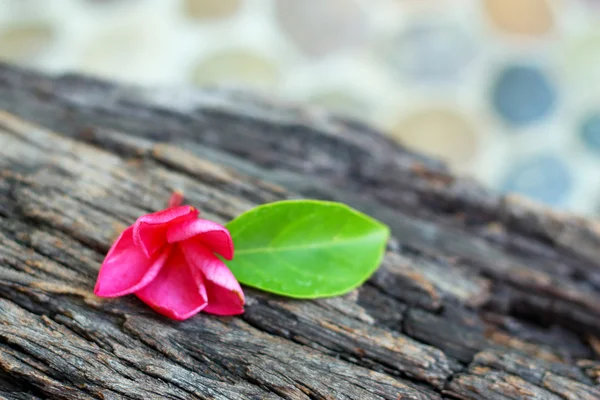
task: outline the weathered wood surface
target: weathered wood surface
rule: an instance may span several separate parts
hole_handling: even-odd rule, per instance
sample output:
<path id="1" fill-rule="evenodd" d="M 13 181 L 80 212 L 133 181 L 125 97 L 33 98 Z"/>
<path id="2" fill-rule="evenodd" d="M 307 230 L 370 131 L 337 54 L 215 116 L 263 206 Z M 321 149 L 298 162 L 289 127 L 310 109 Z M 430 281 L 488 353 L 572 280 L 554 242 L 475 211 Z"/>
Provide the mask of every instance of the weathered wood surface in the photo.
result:
<path id="1" fill-rule="evenodd" d="M 232 91 L 151 90 L 127 87 L 77 76 L 49 77 L 0 65 L 0 161 L 0 396 L 10 399 L 278 399 L 600 399 L 600 228 L 599 223 L 550 212 L 518 199 L 496 197 L 469 180 L 454 177 L 441 164 L 405 150 L 364 125 L 320 112 Z M 382 267 L 367 284 L 347 296 L 317 301 L 291 301 L 247 289 L 248 306 L 243 317 L 223 318 L 201 315 L 179 324 L 156 315 L 132 296 L 109 300 L 94 298 L 92 290 L 103 255 L 119 232 L 141 214 L 161 208 L 173 189 L 184 189 L 188 201 L 210 218 L 223 222 L 260 203 L 301 196 L 344 201 L 387 222 L 395 233 Z"/>

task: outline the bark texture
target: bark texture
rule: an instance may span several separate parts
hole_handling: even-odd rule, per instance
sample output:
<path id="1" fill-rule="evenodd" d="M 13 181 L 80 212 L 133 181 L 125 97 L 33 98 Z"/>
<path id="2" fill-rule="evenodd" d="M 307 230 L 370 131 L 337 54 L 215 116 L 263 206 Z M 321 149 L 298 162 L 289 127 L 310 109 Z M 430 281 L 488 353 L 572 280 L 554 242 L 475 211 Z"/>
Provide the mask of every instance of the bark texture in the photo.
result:
<path id="1" fill-rule="evenodd" d="M 0 64 L 0 212 L 0 396 L 13 399 L 600 399 L 600 223 L 552 212 L 514 197 L 498 197 L 471 181 L 453 176 L 442 164 L 406 150 L 361 123 L 250 94 L 227 90 L 143 89 L 73 75 L 53 77 Z M 173 189 L 184 190 L 187 202 L 200 208 L 206 217 L 223 222 L 258 204 L 287 198 L 308 197 L 343 201 L 388 223 L 394 235 L 381 268 L 368 283 L 347 296 L 315 301 L 293 301 L 246 289 L 248 303 L 243 317 L 225 318 L 199 315 L 181 324 L 162 318 L 132 296 L 109 300 L 95 298 L 92 291 L 99 265 L 112 240 L 139 215 L 161 209 Z"/>

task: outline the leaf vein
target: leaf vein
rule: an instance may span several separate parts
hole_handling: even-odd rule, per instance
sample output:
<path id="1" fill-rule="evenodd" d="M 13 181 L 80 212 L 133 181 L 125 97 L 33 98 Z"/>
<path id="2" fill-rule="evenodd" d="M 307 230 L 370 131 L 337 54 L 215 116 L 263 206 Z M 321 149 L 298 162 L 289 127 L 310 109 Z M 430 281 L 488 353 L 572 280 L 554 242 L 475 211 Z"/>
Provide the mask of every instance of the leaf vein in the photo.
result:
<path id="1" fill-rule="evenodd" d="M 333 247 L 337 247 L 345 245 L 349 245 L 358 242 L 366 242 L 379 239 L 379 231 L 377 234 L 373 234 L 366 236 L 362 236 L 358 238 L 350 239 L 342 241 L 335 239 L 331 241 L 308 244 L 293 245 L 289 246 L 273 247 L 267 246 L 258 248 L 242 249 L 236 250 L 236 255 L 260 253 L 273 253 L 291 251 L 296 250 L 315 249 Z"/>

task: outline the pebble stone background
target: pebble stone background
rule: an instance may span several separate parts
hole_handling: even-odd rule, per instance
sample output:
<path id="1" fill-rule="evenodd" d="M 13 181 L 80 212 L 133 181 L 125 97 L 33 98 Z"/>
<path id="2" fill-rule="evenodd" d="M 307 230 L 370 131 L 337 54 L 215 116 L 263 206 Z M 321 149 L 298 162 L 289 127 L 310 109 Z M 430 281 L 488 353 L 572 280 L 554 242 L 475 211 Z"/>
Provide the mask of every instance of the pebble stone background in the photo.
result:
<path id="1" fill-rule="evenodd" d="M 557 208 L 589 215 L 600 215 L 600 0 L 0 0 L 0 59 L 55 72 L 74 70 L 145 85 L 206 85 L 223 83 L 247 86 L 288 99 L 324 107 L 371 122 L 409 146 L 444 159 L 459 173 L 473 176 L 499 192 L 519 192 Z"/>

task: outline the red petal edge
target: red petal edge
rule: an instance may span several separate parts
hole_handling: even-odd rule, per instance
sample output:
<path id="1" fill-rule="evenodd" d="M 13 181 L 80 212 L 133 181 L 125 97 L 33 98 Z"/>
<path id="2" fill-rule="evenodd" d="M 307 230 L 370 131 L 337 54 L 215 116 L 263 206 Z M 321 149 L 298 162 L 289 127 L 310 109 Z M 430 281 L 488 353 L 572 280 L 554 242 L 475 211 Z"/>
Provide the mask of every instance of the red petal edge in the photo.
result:
<path id="1" fill-rule="evenodd" d="M 242 289 L 237 280 L 226 265 L 207 248 L 188 240 L 179 243 L 190 266 L 202 272 L 208 296 L 208 305 L 202 311 L 219 315 L 233 315 L 242 314 L 244 311 L 245 298 Z"/>
<path id="2" fill-rule="evenodd" d="M 142 288 L 153 280 L 160 271 L 168 257 L 171 246 L 167 247 L 159 254 L 151 259 L 134 244 L 133 235 L 133 227 L 129 226 L 119 237 L 112 246 L 104 260 L 100 269 L 94 291 L 95 294 L 101 297 L 116 297 L 132 293 Z"/>
<path id="3" fill-rule="evenodd" d="M 178 207 L 170 208 L 153 213 L 144 215 L 137 219 L 133 227 L 133 236 L 135 244 L 149 257 L 162 248 L 167 243 L 166 236 L 166 232 L 169 226 L 187 220 L 196 219 L 200 211 L 190 206 L 180 206 Z"/>
<path id="4" fill-rule="evenodd" d="M 169 243 L 181 242 L 190 239 L 196 243 L 201 244 L 228 260 L 233 259 L 234 247 L 230 233 L 224 226 L 212 221 L 201 219 L 191 219 L 170 226 L 167 231 L 166 236 Z"/>
<path id="5" fill-rule="evenodd" d="M 137 297 L 158 312 L 172 319 L 179 320 L 184 320 L 189 318 L 201 311 L 208 305 L 208 296 L 201 276 L 192 273 L 191 269 L 178 246 L 176 246 L 168 259 L 163 268 L 153 281 L 142 289 L 135 293 Z"/>

